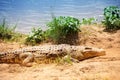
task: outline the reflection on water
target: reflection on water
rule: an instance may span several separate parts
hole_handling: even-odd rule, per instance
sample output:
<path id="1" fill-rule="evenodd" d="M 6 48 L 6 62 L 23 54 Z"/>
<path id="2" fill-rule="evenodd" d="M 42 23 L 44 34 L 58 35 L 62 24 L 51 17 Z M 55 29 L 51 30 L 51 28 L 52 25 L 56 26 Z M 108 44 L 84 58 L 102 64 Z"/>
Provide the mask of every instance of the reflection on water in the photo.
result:
<path id="1" fill-rule="evenodd" d="M 17 22 L 18 28 L 17 26 L 17 31 L 23 32 L 27 32 L 26 33 L 30 31 L 32 27 L 35 27 L 42 26 L 43 29 L 47 28 L 45 26 L 45 25 L 49 20 L 50 22 L 51 16 L 51 12 L 52 12 L 57 16 L 72 16 L 76 17 L 80 19 L 86 17 L 92 17 L 99 18 L 100 21 L 102 18 L 103 11 L 104 7 L 112 5 L 119 6 L 120 6 L 120 0 L 0 0 L 0 19 L 1 21 L 5 17 L 10 24 L 16 24 Z"/>

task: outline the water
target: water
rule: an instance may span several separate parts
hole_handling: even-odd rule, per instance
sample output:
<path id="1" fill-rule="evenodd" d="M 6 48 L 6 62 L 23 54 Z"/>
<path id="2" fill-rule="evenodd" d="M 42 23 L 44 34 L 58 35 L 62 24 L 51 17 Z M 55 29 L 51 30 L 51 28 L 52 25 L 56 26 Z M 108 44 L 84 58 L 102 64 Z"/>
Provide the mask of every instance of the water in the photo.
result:
<path id="1" fill-rule="evenodd" d="M 16 31 L 23 32 L 23 33 L 27 33 L 31 31 L 31 28 L 36 27 L 41 27 L 42 29 L 46 29 L 46 23 L 50 21 L 51 19 L 51 15 L 52 11 L 56 16 L 72 16 L 80 19 L 84 18 L 88 18 L 93 17 L 98 18 L 98 20 L 101 20 L 103 17 L 103 9 L 108 6 L 119 6 L 120 8 L 120 0 L 0 0 L 0 23 L 4 17 L 6 20 L 10 25 L 17 24 L 17 28 Z"/>

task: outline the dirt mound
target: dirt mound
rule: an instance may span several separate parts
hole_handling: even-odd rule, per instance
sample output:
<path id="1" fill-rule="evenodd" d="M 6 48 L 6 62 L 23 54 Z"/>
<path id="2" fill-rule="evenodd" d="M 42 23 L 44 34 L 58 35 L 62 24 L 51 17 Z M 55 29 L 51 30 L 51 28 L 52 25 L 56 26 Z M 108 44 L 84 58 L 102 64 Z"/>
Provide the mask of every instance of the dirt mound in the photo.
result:
<path id="1" fill-rule="evenodd" d="M 105 29 L 102 27 L 95 26 L 91 25 L 93 26 L 82 26 L 82 32 L 80 34 L 81 38 L 80 39 L 82 44 L 84 45 L 88 45 L 102 48 L 106 49 L 111 48 L 120 48 L 120 30 L 117 31 L 113 33 L 102 31 Z M 82 33 L 82 37 L 81 35 Z"/>

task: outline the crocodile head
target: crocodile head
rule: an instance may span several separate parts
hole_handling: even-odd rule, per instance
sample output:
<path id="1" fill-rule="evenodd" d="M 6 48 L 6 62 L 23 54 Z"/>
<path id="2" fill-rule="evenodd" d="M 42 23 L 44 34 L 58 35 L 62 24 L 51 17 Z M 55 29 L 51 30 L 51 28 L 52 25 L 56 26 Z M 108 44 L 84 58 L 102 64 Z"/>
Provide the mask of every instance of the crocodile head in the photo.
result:
<path id="1" fill-rule="evenodd" d="M 100 56 L 104 56 L 106 53 L 104 49 L 97 48 L 91 47 L 83 47 L 81 51 L 81 53 L 82 53 L 84 57 L 83 57 L 79 60 L 87 59 L 85 58 L 90 58 Z"/>

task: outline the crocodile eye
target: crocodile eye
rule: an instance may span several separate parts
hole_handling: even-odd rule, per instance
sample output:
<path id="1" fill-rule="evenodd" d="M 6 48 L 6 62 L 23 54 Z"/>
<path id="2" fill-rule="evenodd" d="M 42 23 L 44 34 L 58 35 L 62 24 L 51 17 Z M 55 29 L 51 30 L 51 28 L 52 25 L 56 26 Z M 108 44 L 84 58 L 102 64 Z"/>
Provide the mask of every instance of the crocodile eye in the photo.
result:
<path id="1" fill-rule="evenodd" d="M 46 56 L 49 54 L 45 53 Z"/>
<path id="2" fill-rule="evenodd" d="M 93 48 L 87 47 L 84 48 L 87 49 L 91 49 Z"/>
<path id="3" fill-rule="evenodd" d="M 7 55 L 7 53 L 3 54 L 6 55 Z"/>
<path id="4" fill-rule="evenodd" d="M 73 51 L 78 51 L 75 49 L 73 49 Z"/>

